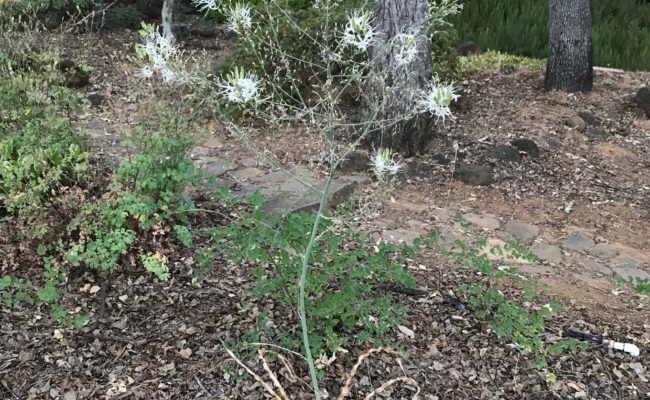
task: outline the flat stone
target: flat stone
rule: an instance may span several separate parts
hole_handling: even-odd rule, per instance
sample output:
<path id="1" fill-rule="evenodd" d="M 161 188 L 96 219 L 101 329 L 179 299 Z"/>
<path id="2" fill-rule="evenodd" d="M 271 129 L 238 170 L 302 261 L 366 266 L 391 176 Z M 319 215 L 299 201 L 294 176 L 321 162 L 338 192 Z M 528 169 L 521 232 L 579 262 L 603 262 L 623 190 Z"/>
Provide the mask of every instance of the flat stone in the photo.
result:
<path id="1" fill-rule="evenodd" d="M 463 216 L 466 221 L 472 224 L 480 227 L 484 229 L 488 229 L 493 230 L 499 229 L 500 223 L 493 214 L 480 214 L 470 213 L 468 214 L 464 214 Z"/>
<path id="2" fill-rule="evenodd" d="M 258 166 L 258 162 L 256 158 L 245 158 L 240 161 L 240 164 L 245 167 L 250 168 Z"/>
<path id="3" fill-rule="evenodd" d="M 387 242 L 400 243 L 404 242 L 405 243 L 412 244 L 414 240 L 422 235 L 422 233 L 411 230 L 400 228 L 392 230 L 384 230 L 382 233 L 382 239 Z"/>
<path id="4" fill-rule="evenodd" d="M 586 251 L 594 247 L 595 243 L 592 238 L 588 235 L 582 232 L 574 232 L 567 237 L 562 243 L 563 247 L 571 250 L 578 251 Z"/>
<path id="5" fill-rule="evenodd" d="M 536 263 L 535 264 L 531 264 L 517 265 L 517 270 L 522 273 L 530 275 L 555 275 L 556 273 L 554 268 L 550 266 Z"/>
<path id="6" fill-rule="evenodd" d="M 495 146 L 488 152 L 488 156 L 495 159 L 505 161 L 517 162 L 521 161 L 522 157 L 518 149 L 514 147 L 509 145 L 500 144 Z"/>
<path id="7" fill-rule="evenodd" d="M 588 111 L 582 111 L 578 113 L 578 115 L 587 125 L 594 126 L 600 126 L 602 123 L 600 119 L 590 112 Z"/>
<path id="8" fill-rule="evenodd" d="M 237 165 L 225 160 L 210 157 L 203 160 L 201 168 L 202 168 L 204 177 L 208 178 L 214 176 L 219 177 L 225 174 L 225 173 L 236 169 Z"/>
<path id="9" fill-rule="evenodd" d="M 575 273 L 571 275 L 573 279 L 586 283 L 590 287 L 606 292 L 609 292 L 614 289 L 611 280 L 600 277 L 594 277 L 593 274 L 585 273 Z M 610 270 L 608 275 L 612 275 L 612 271 Z"/>
<path id="10" fill-rule="evenodd" d="M 241 193 L 245 195 L 257 190 L 267 199 L 264 211 L 276 215 L 281 216 L 296 212 L 317 210 L 320 203 L 321 192 L 325 186 L 326 180 L 303 175 L 297 177 L 291 176 L 282 171 L 275 171 L 252 179 L 254 183 L 242 188 Z M 347 201 L 357 183 L 342 179 L 334 179 L 331 184 L 329 190 L 329 206 L 335 206 Z M 307 171 L 299 171 L 303 174 Z"/>
<path id="11" fill-rule="evenodd" d="M 252 168 L 247 168 L 229 172 L 229 176 L 231 176 L 234 180 L 239 181 L 247 181 L 264 174 L 264 171 L 254 167 Z"/>
<path id="12" fill-rule="evenodd" d="M 430 211 L 430 212 L 433 217 L 437 220 L 441 222 L 448 222 L 452 219 L 453 215 L 451 211 L 447 208 L 436 208 Z"/>
<path id="13" fill-rule="evenodd" d="M 626 254 L 620 254 L 614 258 L 610 261 L 610 265 L 615 268 L 638 268 L 642 266 L 643 262 L 639 259 L 630 255 Z"/>
<path id="14" fill-rule="evenodd" d="M 478 165 L 467 164 L 463 164 L 454 171 L 453 176 L 457 179 L 466 183 L 479 186 L 485 186 L 489 185 L 493 182 L 493 178 L 491 170 L 487 167 Z"/>
<path id="15" fill-rule="evenodd" d="M 538 146 L 533 140 L 525 138 L 521 138 L 515 139 L 509 143 L 520 151 L 524 152 L 530 157 L 535 158 L 540 155 L 540 151 Z"/>
<path id="16" fill-rule="evenodd" d="M 371 182 L 371 179 L 366 175 L 345 175 L 340 177 L 340 179 L 350 181 L 350 182 L 354 182 L 359 185 L 363 185 L 367 184 Z"/>
<path id="17" fill-rule="evenodd" d="M 535 238 L 539 235 L 540 231 L 539 227 L 535 225 L 526 223 L 519 221 L 511 220 L 506 223 L 504 230 L 516 239 L 524 242 L 529 241 Z"/>
<path id="18" fill-rule="evenodd" d="M 605 139 L 607 135 L 604 129 L 600 127 L 589 126 L 586 131 L 585 136 L 589 139 L 593 141 L 597 141 Z"/>
<path id="19" fill-rule="evenodd" d="M 619 268 L 615 268 L 613 269 L 616 276 L 622 278 L 626 280 L 633 279 L 633 280 L 640 279 L 650 279 L 650 274 L 647 272 L 639 268 L 629 267 L 623 267 Z"/>
<path id="20" fill-rule="evenodd" d="M 399 210 L 403 210 L 410 211 L 418 213 L 424 212 L 428 210 L 430 205 L 426 202 L 421 200 L 416 199 L 412 201 L 408 199 L 398 198 L 387 203 L 387 206 L 392 209 Z"/>
<path id="21" fill-rule="evenodd" d="M 573 116 L 566 119 L 565 124 L 570 127 L 582 132 L 586 129 L 586 123 L 581 117 L 577 116 Z"/>
<path id="22" fill-rule="evenodd" d="M 211 153 L 211 149 L 201 146 L 196 146 L 189 150 L 189 158 L 193 160 L 197 160 L 208 157 Z"/>
<path id="23" fill-rule="evenodd" d="M 557 246 L 539 242 L 535 242 L 530 248 L 530 251 L 534 254 L 540 259 L 545 261 L 549 261 L 557 264 L 561 263 L 563 258 L 561 249 Z"/>
<path id="24" fill-rule="evenodd" d="M 616 249 L 610 245 L 605 243 L 599 243 L 595 245 L 595 246 L 588 250 L 589 254 L 602 259 L 608 260 L 614 258 L 619 253 Z"/>
<path id="25" fill-rule="evenodd" d="M 612 271 L 610 268 L 596 260 L 586 257 L 579 260 L 578 261 L 579 264 L 589 271 L 607 276 L 612 276 Z"/>

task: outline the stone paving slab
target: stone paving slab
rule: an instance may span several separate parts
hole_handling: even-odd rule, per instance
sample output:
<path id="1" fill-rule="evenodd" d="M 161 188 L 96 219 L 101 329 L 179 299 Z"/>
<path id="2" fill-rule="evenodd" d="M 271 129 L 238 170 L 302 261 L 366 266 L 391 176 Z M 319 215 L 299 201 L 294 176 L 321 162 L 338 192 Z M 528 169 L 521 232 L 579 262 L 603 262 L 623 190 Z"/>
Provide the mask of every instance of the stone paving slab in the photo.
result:
<path id="1" fill-rule="evenodd" d="M 530 251 L 540 259 L 544 261 L 548 261 L 556 264 L 560 264 L 563 260 L 562 250 L 557 246 L 544 243 L 540 242 L 536 242 L 530 247 Z"/>
<path id="2" fill-rule="evenodd" d="M 291 175 L 284 171 L 275 171 L 250 178 L 249 183 L 242 185 L 239 191 L 232 192 L 235 196 L 245 197 L 258 190 L 265 199 L 266 203 L 264 211 L 279 216 L 283 216 L 293 212 L 312 211 L 318 209 L 322 191 L 326 183 L 326 179 L 313 177 L 305 174 L 305 170 L 299 170 L 300 175 Z M 336 206 L 346 201 L 353 192 L 358 183 L 342 178 L 332 180 L 329 190 L 330 195 L 329 206 Z M 232 175 L 239 172 L 235 171 Z"/>
<path id="3" fill-rule="evenodd" d="M 520 221 L 515 220 L 511 220 L 506 223 L 504 228 L 506 232 L 514 237 L 514 238 L 523 242 L 527 242 L 531 240 L 536 238 L 540 233 L 540 229 L 538 226 Z"/>

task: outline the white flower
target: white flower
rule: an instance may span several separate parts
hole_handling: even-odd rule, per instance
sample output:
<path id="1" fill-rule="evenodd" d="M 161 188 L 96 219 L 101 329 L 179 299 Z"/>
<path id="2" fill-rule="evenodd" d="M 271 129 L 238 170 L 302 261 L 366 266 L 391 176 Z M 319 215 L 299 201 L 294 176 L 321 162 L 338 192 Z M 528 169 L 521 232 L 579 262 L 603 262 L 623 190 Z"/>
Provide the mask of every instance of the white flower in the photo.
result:
<path id="1" fill-rule="evenodd" d="M 174 41 L 173 37 L 161 35 L 156 27 L 152 25 L 143 25 L 143 28 L 140 32 L 143 43 L 138 45 L 139 50 L 142 55 L 146 59 L 147 65 L 140 70 L 139 75 L 146 78 L 153 76 L 154 72 L 160 72 L 166 82 L 173 80 L 176 75 L 171 66 L 179 52 Z"/>
<path id="2" fill-rule="evenodd" d="M 174 80 L 176 76 L 176 74 L 173 70 L 166 67 L 164 67 L 160 69 L 161 74 L 164 82 L 169 82 Z"/>
<path id="3" fill-rule="evenodd" d="M 229 8 L 227 12 L 228 16 L 227 25 L 229 30 L 239 34 L 249 30 L 252 26 L 251 10 L 250 10 L 249 6 L 242 3 L 238 3 L 233 7 Z"/>
<path id="4" fill-rule="evenodd" d="M 148 66 L 145 66 L 139 70 L 138 75 L 139 76 L 146 79 L 151 78 L 154 74 L 153 70 Z"/>
<path id="5" fill-rule="evenodd" d="M 375 174 L 380 178 L 384 177 L 386 175 L 394 175 L 398 173 L 403 167 L 399 161 L 395 161 L 393 153 L 390 149 L 380 149 L 374 151 L 371 157 L 371 162 L 373 166 Z"/>
<path id="6" fill-rule="evenodd" d="M 367 12 L 361 12 L 357 10 L 351 14 L 349 14 L 347 23 L 343 31 L 342 42 L 345 46 L 350 46 L 355 48 L 360 52 L 366 51 L 373 41 L 376 34 L 370 22 L 370 14 Z"/>
<path id="7" fill-rule="evenodd" d="M 208 13 L 206 12 L 218 10 L 218 7 L 216 3 L 216 0 L 193 0 L 193 2 L 198 11 L 204 13 L 202 12 Z"/>
<path id="8" fill-rule="evenodd" d="M 419 92 L 419 98 L 417 102 L 418 111 L 422 113 L 428 112 L 444 121 L 447 118 L 454 118 L 449 107 L 449 105 L 459 97 L 456 93 L 456 88 L 451 84 L 441 84 L 434 80 L 426 89 Z"/>
<path id="9" fill-rule="evenodd" d="M 407 66 L 414 61 L 418 53 L 417 46 L 417 41 L 415 35 L 410 34 L 400 33 L 394 37 L 392 43 L 394 50 L 395 63 L 396 67 L 403 67 Z"/>
<path id="10" fill-rule="evenodd" d="M 219 93 L 227 98 L 228 102 L 239 104 L 246 104 L 252 102 L 256 102 L 260 100 L 261 90 L 261 84 L 257 76 L 252 73 L 246 73 L 240 69 L 235 69 L 232 73 L 228 74 L 225 79 L 221 79 L 216 85 L 221 89 Z"/>

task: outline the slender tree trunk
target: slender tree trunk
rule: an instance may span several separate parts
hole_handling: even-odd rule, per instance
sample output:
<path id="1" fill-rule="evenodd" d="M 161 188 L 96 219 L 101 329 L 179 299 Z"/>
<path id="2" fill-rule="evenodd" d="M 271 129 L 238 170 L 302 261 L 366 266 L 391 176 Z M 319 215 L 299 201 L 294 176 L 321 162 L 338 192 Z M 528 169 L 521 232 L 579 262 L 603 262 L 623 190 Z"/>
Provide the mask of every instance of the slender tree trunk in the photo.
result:
<path id="1" fill-rule="evenodd" d="M 162 20 L 161 27 L 162 25 L 162 35 L 166 37 L 174 38 L 173 31 L 173 14 L 174 0 L 164 0 L 161 16 Z"/>
<path id="2" fill-rule="evenodd" d="M 373 112 L 372 107 L 380 107 L 378 119 L 389 120 L 412 110 L 418 90 L 423 89 L 431 80 L 433 76 L 429 25 L 427 20 L 428 0 L 378 0 L 375 7 L 373 24 L 378 36 L 376 41 L 370 50 L 371 70 L 367 87 L 369 101 L 367 107 Z M 389 148 L 407 157 L 422 151 L 432 136 L 432 117 L 423 114 L 419 117 L 381 129 L 368 137 L 368 144 L 375 148 Z M 406 67 L 397 68 L 392 44 L 395 36 L 402 33 L 416 35 L 418 54 L 416 59 Z"/>
<path id="3" fill-rule="evenodd" d="M 549 0 L 549 42 L 548 57 L 545 81 L 545 90 L 559 90 L 568 92 L 591 91 L 593 84 L 593 56 L 592 35 L 591 0 Z"/>

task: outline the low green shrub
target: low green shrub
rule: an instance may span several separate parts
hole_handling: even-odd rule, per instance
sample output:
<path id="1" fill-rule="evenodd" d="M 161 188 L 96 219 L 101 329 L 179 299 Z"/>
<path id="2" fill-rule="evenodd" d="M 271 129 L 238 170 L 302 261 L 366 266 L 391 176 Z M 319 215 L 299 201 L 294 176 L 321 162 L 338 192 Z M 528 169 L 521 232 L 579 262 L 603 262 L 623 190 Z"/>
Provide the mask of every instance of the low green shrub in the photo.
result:
<path id="1" fill-rule="evenodd" d="M 516 268 L 504 266 L 496 267 L 488 257 L 488 253 L 495 255 L 506 262 L 510 259 L 533 261 L 537 258 L 524 246 L 516 242 L 507 242 L 503 248 L 499 246 L 489 246 L 486 240 L 479 241 L 476 246 L 471 246 L 461 240 L 455 240 L 453 251 L 443 249 L 442 254 L 447 255 L 458 263 L 477 273 L 476 277 L 462 287 L 468 297 L 468 305 L 478 318 L 487 320 L 492 331 L 498 336 L 509 340 L 525 352 L 532 355 L 534 366 L 543 369 L 547 367 L 549 357 L 568 350 L 578 350 L 581 346 L 573 339 L 563 339 L 550 343 L 545 340 L 546 328 L 546 321 L 561 312 L 561 304 L 554 300 L 540 307 L 534 306 L 535 293 L 535 283 L 524 279 L 518 272 Z M 502 292 L 504 285 L 515 289 L 518 285 L 524 286 L 522 291 L 514 290 L 507 294 Z"/>
<path id="2" fill-rule="evenodd" d="M 89 156 L 83 145 L 83 137 L 72 128 L 67 117 L 68 113 L 79 110 L 83 103 L 81 97 L 62 87 L 53 87 L 30 74 L 14 74 L 7 78 L 0 78 L 0 107 L 3 111 L 0 117 L 0 202 L 7 218 L 17 218 L 16 226 L 23 226 L 22 233 L 33 239 L 40 239 L 50 230 L 52 221 L 50 217 L 62 204 L 70 187 L 82 186 L 88 169 Z"/>
<path id="3" fill-rule="evenodd" d="M 151 133 L 138 128 L 135 133 L 139 143 L 139 149 L 137 153 L 121 162 L 115 173 L 110 190 L 97 200 L 85 204 L 81 212 L 68 226 L 68 234 L 73 237 L 77 237 L 66 253 L 67 260 L 74 266 L 83 265 L 91 269 L 109 272 L 114 270 L 118 267 L 123 256 L 133 252 L 133 247 L 138 241 L 153 237 L 155 229 L 162 230 L 163 226 L 174 227 L 176 232 L 181 232 L 182 243 L 188 243 L 187 228 L 177 224 L 187 223 L 187 215 L 194 208 L 194 204 L 184 191 L 191 186 L 201 184 L 202 177 L 185 155 L 192 143 L 191 139 L 184 137 L 172 137 L 162 133 Z M 168 279 L 167 269 L 160 266 L 166 263 L 164 255 L 157 253 L 141 255 L 141 260 L 146 269 L 156 274 L 159 279 Z"/>
<path id="4" fill-rule="evenodd" d="M 545 66 L 547 60 L 530 58 L 511 54 L 503 53 L 493 50 L 489 50 L 480 54 L 461 57 L 459 62 L 461 71 L 465 72 L 478 71 L 493 71 L 512 70 L 521 68 L 536 69 L 540 69 Z"/>
<path id="5" fill-rule="evenodd" d="M 339 229 L 330 218 L 323 222 L 319 235 L 319 244 L 313 248 L 306 288 L 306 312 L 310 329 L 310 345 L 315 355 L 325 351 L 334 351 L 352 341 L 369 342 L 375 345 L 385 342 L 390 330 L 405 314 L 404 307 L 395 303 L 390 295 L 382 291 L 386 286 L 412 288 L 416 281 L 403 267 L 407 257 L 413 256 L 422 243 L 430 244 L 436 238 L 420 241 L 413 247 L 392 245 L 385 243 L 374 245 L 363 234 L 346 229 Z M 262 298 L 267 296 L 285 306 L 286 317 L 298 321 L 298 316 L 295 312 L 299 299 L 299 281 L 302 257 L 308 244 L 315 215 L 308 213 L 291 214 L 282 221 L 262 212 L 263 204 L 261 196 L 253 195 L 249 200 L 251 211 L 243 216 L 235 225 L 210 229 L 214 244 L 212 252 L 227 254 L 234 264 L 246 259 L 253 264 L 251 272 L 256 279 L 255 296 Z M 274 338 L 288 346 L 295 347 L 300 342 L 298 336 L 290 332 L 275 332 L 278 336 Z"/>

